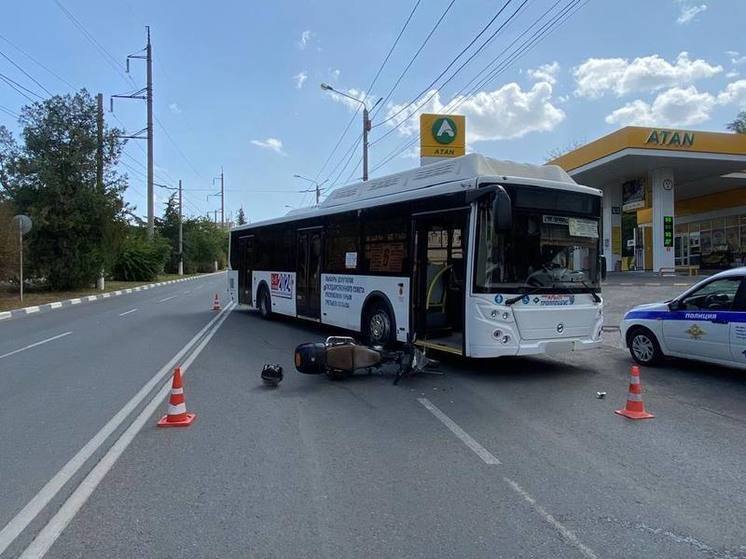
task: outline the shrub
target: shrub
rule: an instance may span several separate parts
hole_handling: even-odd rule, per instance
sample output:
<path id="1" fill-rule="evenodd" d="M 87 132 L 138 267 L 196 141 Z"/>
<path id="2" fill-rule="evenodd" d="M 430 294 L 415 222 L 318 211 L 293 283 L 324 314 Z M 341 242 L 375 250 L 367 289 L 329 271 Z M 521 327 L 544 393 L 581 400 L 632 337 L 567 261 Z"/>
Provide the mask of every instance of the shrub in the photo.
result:
<path id="1" fill-rule="evenodd" d="M 153 281 L 162 272 L 170 251 L 170 247 L 167 241 L 157 236 L 152 242 L 147 240 L 138 235 L 131 234 L 124 243 L 114 263 L 112 273 L 114 280 L 127 281 Z"/>

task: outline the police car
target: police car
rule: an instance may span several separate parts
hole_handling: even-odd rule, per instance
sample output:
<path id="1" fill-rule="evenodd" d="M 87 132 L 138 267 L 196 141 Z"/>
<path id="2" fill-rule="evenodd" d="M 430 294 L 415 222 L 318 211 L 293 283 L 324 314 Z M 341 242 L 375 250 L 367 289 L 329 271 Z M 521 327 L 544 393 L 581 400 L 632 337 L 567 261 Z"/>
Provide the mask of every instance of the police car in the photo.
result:
<path id="1" fill-rule="evenodd" d="M 671 301 L 637 306 L 626 313 L 620 325 L 621 335 L 634 360 L 643 365 L 654 365 L 661 362 L 666 355 L 699 360 L 746 369 L 746 266 L 725 271 L 704 279 Z"/>

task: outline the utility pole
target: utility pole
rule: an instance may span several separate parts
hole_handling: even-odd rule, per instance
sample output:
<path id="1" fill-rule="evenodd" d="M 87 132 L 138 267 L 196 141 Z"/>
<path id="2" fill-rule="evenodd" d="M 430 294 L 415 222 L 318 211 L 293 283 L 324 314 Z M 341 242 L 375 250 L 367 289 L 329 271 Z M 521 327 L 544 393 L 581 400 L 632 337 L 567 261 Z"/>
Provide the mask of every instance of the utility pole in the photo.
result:
<path id="1" fill-rule="evenodd" d="M 319 183 L 315 180 L 309 178 L 299 174 L 294 174 L 293 177 L 312 183 L 314 187 L 316 206 L 319 206 L 321 185 L 325 184 L 329 179 L 324 180 L 323 182 Z M 299 191 L 302 192 L 310 192 L 307 190 L 305 191 Z"/>
<path id="2" fill-rule="evenodd" d="M 371 128 L 371 123 L 369 117 L 369 113 L 367 108 L 364 104 L 363 113 L 363 169 L 363 173 L 362 180 L 367 182 L 368 178 L 368 151 L 369 147 L 368 140 L 368 133 Z M 318 198 L 317 200 L 317 206 L 318 204 Z"/>
<path id="3" fill-rule="evenodd" d="M 184 274 L 183 269 L 183 222 L 182 199 L 182 181 L 183 180 L 179 179 L 179 224 L 178 247 L 179 260 L 178 267 L 178 275 L 181 276 Z"/>
<path id="4" fill-rule="evenodd" d="M 152 75 L 152 52 L 150 36 L 150 26 L 146 26 L 147 34 L 147 40 L 145 48 L 135 53 L 128 55 L 126 59 L 126 70 L 129 74 L 130 66 L 130 59 L 141 59 L 146 61 L 146 87 L 130 94 L 111 95 L 110 109 L 113 113 L 113 98 L 141 99 L 146 101 L 147 113 L 146 127 L 133 135 L 118 136 L 124 139 L 145 139 L 147 143 L 147 219 L 148 223 L 147 230 L 148 238 L 152 239 L 154 235 L 154 178 L 153 131 L 153 98 Z"/>
<path id="5" fill-rule="evenodd" d="M 224 208 L 224 177 L 223 168 L 221 165 L 221 172 L 219 177 L 213 177 L 213 186 L 216 180 L 220 180 L 220 191 L 219 195 L 221 198 L 221 206 L 220 210 L 221 220 L 221 229 L 225 229 Z"/>
<path id="6" fill-rule="evenodd" d="M 104 123 L 103 100 L 103 94 L 99 93 L 97 96 L 97 140 L 96 163 L 96 185 L 99 191 L 104 191 L 103 172 L 103 133 Z"/>
<path id="7" fill-rule="evenodd" d="M 147 77 L 146 85 L 147 126 L 147 187 L 148 209 L 148 225 L 147 234 L 151 240 L 154 236 L 154 167 L 153 144 L 153 98 L 152 75 L 152 52 L 150 36 L 150 26 L 146 26 L 147 32 L 146 57 Z"/>
<path id="8" fill-rule="evenodd" d="M 363 107 L 363 158 L 362 162 L 363 168 L 363 181 L 368 181 L 368 151 L 369 147 L 368 138 L 368 133 L 372 127 L 371 121 L 369 117 L 369 109 L 368 109 L 364 99 L 359 99 L 336 89 L 326 83 L 322 83 L 320 86 L 322 90 L 330 91 L 357 102 Z M 372 111 L 382 100 L 380 97 L 371 108 Z"/>

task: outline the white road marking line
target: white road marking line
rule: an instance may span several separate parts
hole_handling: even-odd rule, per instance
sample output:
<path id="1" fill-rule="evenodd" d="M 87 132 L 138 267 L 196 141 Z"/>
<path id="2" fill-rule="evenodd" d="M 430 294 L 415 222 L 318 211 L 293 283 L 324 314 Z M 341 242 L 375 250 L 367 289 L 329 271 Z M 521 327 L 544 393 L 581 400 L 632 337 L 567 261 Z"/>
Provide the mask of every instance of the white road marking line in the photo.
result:
<path id="1" fill-rule="evenodd" d="M 122 316 L 124 316 L 137 311 L 138 309 L 136 308 L 134 308 L 130 310 L 119 314 L 120 318 Z"/>
<path id="2" fill-rule="evenodd" d="M 66 336 L 71 334 L 73 332 L 69 331 L 58 335 L 33 343 L 22 348 L 17 349 L 13 351 L 0 355 L 0 359 L 14 355 L 21 352 L 38 346 L 55 340 Z"/>
<path id="3" fill-rule="evenodd" d="M 51 309 L 61 308 L 62 306 L 62 302 L 53 302 L 49 304 Z"/>
<path id="4" fill-rule="evenodd" d="M 26 314 L 30 314 L 35 313 L 40 311 L 40 310 L 39 306 L 30 306 L 32 307 L 27 307 L 24 309 Z"/>
<path id="5" fill-rule="evenodd" d="M 598 556 L 589 548 L 579 540 L 575 533 L 568 529 L 536 502 L 536 500 L 514 481 L 506 477 L 502 477 L 504 481 L 527 502 L 530 504 L 534 511 L 538 513 L 541 517 L 557 531 L 564 540 L 578 550 L 582 555 L 588 559 L 598 559 Z"/>
<path id="6" fill-rule="evenodd" d="M 70 300 L 71 305 L 81 304 L 81 299 L 79 298 L 75 298 Z"/>
<path id="7" fill-rule="evenodd" d="M 231 308 L 230 303 L 219 314 L 215 316 L 162 368 L 101 428 L 46 484 L 0 531 L 0 556 L 40 513 L 68 482 L 119 427 L 140 404 L 156 385 L 161 382 L 189 350 L 222 316 L 226 316 Z"/>
<path id="8" fill-rule="evenodd" d="M 173 296 L 167 297 L 157 302 L 160 303 L 165 302 L 172 299 L 173 299 L 177 297 L 177 295 L 175 295 Z"/>
<path id="9" fill-rule="evenodd" d="M 190 290 L 186 290 L 185 289 L 184 294 L 188 294 L 192 291 Z"/>
<path id="10" fill-rule="evenodd" d="M 170 392 L 171 382 L 168 378 L 161 388 L 141 412 L 95 466 L 90 471 L 52 518 L 37 535 L 32 542 L 21 555 L 19 559 L 40 559 L 44 557 L 53 544 L 79 511 L 120 457 Z M 206 346 L 228 316 L 229 312 L 225 312 L 209 333 L 197 346 L 181 366 L 182 374 L 186 373 L 187 369 Z M 3 550 L 1 540 L 0 542 L 0 554 Z M 225 310 L 231 308 L 230 303 Z"/>
<path id="11" fill-rule="evenodd" d="M 495 465 L 501 463 L 497 458 L 481 445 L 431 402 L 426 398 L 416 399 L 452 432 L 468 447 L 474 452 L 487 464 Z"/>

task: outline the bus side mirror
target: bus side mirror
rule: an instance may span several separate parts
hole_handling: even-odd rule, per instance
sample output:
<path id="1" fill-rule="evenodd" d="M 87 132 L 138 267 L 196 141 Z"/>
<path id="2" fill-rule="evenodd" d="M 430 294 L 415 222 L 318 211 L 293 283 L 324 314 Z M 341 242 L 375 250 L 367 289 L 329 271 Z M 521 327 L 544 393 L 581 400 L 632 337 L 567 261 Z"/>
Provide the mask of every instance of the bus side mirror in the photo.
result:
<path id="1" fill-rule="evenodd" d="M 512 209 L 510 196 L 503 189 L 499 188 L 495 193 L 495 195 L 492 206 L 492 210 L 494 230 L 498 232 L 506 232 L 512 230 Z"/>

